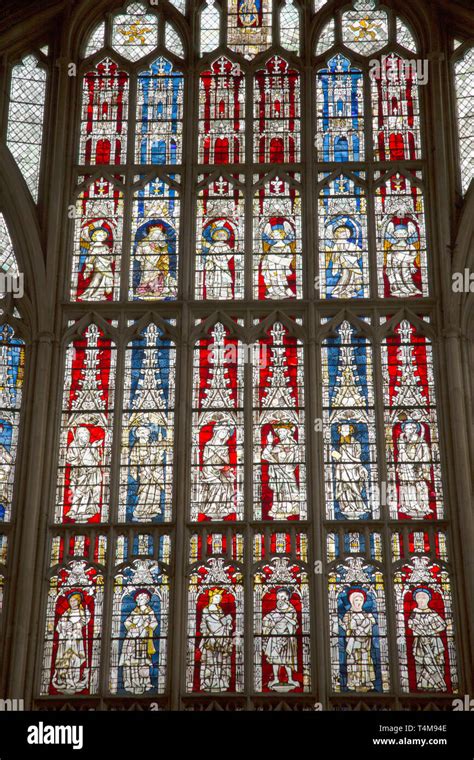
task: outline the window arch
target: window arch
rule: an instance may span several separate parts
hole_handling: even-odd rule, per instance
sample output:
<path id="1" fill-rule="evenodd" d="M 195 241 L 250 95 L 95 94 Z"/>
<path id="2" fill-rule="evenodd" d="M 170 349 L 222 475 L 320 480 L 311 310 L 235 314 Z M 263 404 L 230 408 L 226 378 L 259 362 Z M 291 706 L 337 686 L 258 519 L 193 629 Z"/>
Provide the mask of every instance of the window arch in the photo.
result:
<path id="1" fill-rule="evenodd" d="M 413 61 L 420 42 L 397 12 L 372 0 L 355 0 L 352 4 L 225 0 L 204 0 L 192 25 L 184 3 L 114 5 L 105 20 L 94 19 L 78 65 L 79 112 L 75 114 L 76 152 L 70 167 L 69 273 L 62 313 L 64 350 L 61 423 L 56 433 L 56 486 L 49 523 L 49 586 L 43 596 L 44 643 L 36 705 L 81 699 L 86 704 L 128 705 L 158 700 L 160 706 L 196 709 L 207 706 L 313 707 L 316 699 L 337 710 L 354 703 L 375 706 L 382 696 L 393 709 L 445 698 L 458 689 L 456 608 L 451 565 L 450 511 L 443 487 L 443 455 L 436 402 L 436 340 L 438 333 L 430 237 L 433 221 L 425 186 L 428 170 L 420 73 Z M 80 666 L 72 668 L 62 652 L 66 620 L 77 615 L 76 645 Z M 433 661 L 418 654 L 428 620 L 438 631 Z M 141 625 L 144 646 L 138 669 L 132 659 L 130 626 Z M 364 662 L 353 653 L 353 629 L 360 638 Z"/>

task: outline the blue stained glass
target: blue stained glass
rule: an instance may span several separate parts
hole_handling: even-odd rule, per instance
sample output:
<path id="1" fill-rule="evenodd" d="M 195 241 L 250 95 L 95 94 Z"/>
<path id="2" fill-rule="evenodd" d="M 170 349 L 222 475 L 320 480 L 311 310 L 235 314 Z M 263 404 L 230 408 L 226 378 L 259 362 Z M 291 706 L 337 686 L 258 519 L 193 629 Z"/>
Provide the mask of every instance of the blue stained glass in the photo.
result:
<path id="1" fill-rule="evenodd" d="M 120 513 L 120 519 L 129 522 L 162 522 L 170 518 L 172 490 L 173 423 L 175 352 L 170 342 L 154 324 L 150 324 L 128 347 L 126 359 L 125 409 L 123 419 Z"/>
<path id="2" fill-rule="evenodd" d="M 363 189 L 352 180 L 341 174 L 321 189 L 319 202 L 320 271 L 323 279 L 320 285 L 322 298 L 367 298 L 369 288 L 368 246 L 367 238 L 366 199 Z"/>
<path id="3" fill-rule="evenodd" d="M 317 134 L 316 143 L 320 160 L 341 162 L 364 160 L 363 104 L 363 80 L 362 71 L 352 66 L 350 61 L 340 53 L 328 61 L 327 67 L 317 72 Z"/>
<path id="4" fill-rule="evenodd" d="M 325 455 L 325 486 L 328 519 L 368 519 L 378 516 L 378 503 L 377 474 L 375 440 L 375 422 L 373 406 L 373 391 L 371 375 L 371 350 L 365 337 L 356 335 L 354 328 L 345 320 L 338 329 L 336 337 L 332 337 L 325 341 L 323 349 L 323 428 Z"/>
<path id="5" fill-rule="evenodd" d="M 336 691 L 349 692 L 386 691 L 388 687 L 388 656 L 386 636 L 385 603 L 380 572 L 373 566 L 363 565 L 355 559 L 336 568 L 335 577 L 336 583 L 330 585 L 330 612 L 336 636 L 331 641 L 333 685 Z M 366 579 L 360 582 L 350 582 L 349 578 L 354 576 L 355 567 L 359 570 L 359 577 Z M 357 597 L 364 603 L 354 603 Z"/>
<path id="6" fill-rule="evenodd" d="M 174 69 L 172 63 L 161 57 L 151 63 L 148 70 L 141 72 L 138 77 L 137 133 L 136 150 L 136 160 L 142 163 L 159 165 L 180 163 L 182 156 L 182 128 L 183 106 L 183 75 Z"/>
<path id="7" fill-rule="evenodd" d="M 179 195 L 175 188 L 156 178 L 135 194 L 132 231 L 133 239 L 131 280 L 133 300 L 171 300 L 177 296 L 179 203 Z"/>

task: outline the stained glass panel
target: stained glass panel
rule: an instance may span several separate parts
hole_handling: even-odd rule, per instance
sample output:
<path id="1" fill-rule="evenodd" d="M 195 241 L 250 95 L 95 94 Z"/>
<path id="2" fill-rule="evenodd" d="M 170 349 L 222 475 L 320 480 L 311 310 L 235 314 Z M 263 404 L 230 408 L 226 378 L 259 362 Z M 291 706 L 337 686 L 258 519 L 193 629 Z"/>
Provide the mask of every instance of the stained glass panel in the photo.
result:
<path id="1" fill-rule="evenodd" d="M 70 298 L 74 301 L 110 301 L 119 299 L 120 291 L 120 267 L 122 243 L 123 211 L 123 194 L 119 188 L 103 177 L 98 177 L 78 195 L 75 205 L 74 242 Z"/>
<path id="2" fill-rule="evenodd" d="M 322 30 L 319 36 L 316 47 L 316 55 L 321 55 L 326 52 L 334 45 L 335 41 L 335 22 L 332 17 L 325 25 Z"/>
<path id="3" fill-rule="evenodd" d="M 385 46 L 388 42 L 388 19 L 385 11 L 376 9 L 376 0 L 354 0 L 353 5 L 354 10 L 347 11 L 343 16 L 342 23 L 342 35 L 343 41 L 346 46 L 360 55 L 371 55 Z"/>
<path id="4" fill-rule="evenodd" d="M 159 522 L 171 519 L 173 458 L 176 352 L 172 343 L 155 324 L 150 324 L 128 345 L 125 361 L 125 393 L 122 426 L 121 480 L 119 510 L 119 519 L 136 522 Z"/>
<path id="5" fill-rule="evenodd" d="M 459 138 L 459 147 L 462 190 L 463 194 L 467 192 L 474 174 L 474 46 L 466 51 L 465 55 L 454 64 L 457 104 L 457 119 Z"/>
<path id="6" fill-rule="evenodd" d="M 127 129 L 129 82 L 128 73 L 120 70 L 117 64 L 109 58 L 104 58 L 91 70 L 85 74 L 83 82 L 81 132 L 79 154 L 79 163 L 88 165 L 103 164 L 123 164 L 126 160 L 126 145 Z"/>
<path id="7" fill-rule="evenodd" d="M 196 229 L 196 252 L 195 295 L 198 300 L 228 300 L 244 298 L 244 201 L 242 188 L 220 175 L 199 191 L 197 202 Z M 243 177 L 234 178 L 242 182 Z"/>
<path id="8" fill-rule="evenodd" d="M 123 547 L 114 578 L 112 617 L 111 666 L 109 687 L 112 694 L 140 696 L 164 692 L 166 684 L 167 640 L 169 625 L 169 599 L 170 593 L 168 576 L 163 563 L 142 555 L 154 554 L 153 536 L 138 535 L 131 548 L 127 542 Z"/>
<path id="9" fill-rule="evenodd" d="M 362 557 L 348 557 L 345 562 L 331 566 L 328 575 L 330 643 L 331 659 L 331 678 L 333 690 L 337 692 L 384 692 L 389 690 L 388 644 L 383 572 L 379 566 L 365 563 Z"/>
<path id="10" fill-rule="evenodd" d="M 453 627 L 453 617 L 451 587 L 449 575 L 444 566 L 426 556 L 414 556 L 395 571 L 394 579 L 395 595 L 395 604 L 397 612 L 397 634 L 400 670 L 401 687 L 404 692 L 457 692 L 456 658 Z"/>
<path id="11" fill-rule="evenodd" d="M 12 68 L 8 116 L 7 145 L 23 176 L 34 201 L 38 201 L 38 194 L 43 136 L 44 111 L 47 75 L 46 70 L 40 66 L 35 56 L 29 55 Z"/>
<path id="12" fill-rule="evenodd" d="M 219 7 L 214 0 L 207 0 L 201 12 L 200 23 L 200 50 L 201 54 L 212 51 L 218 47 L 220 43 L 220 31 L 221 15 Z"/>
<path id="13" fill-rule="evenodd" d="M 415 40 L 411 31 L 403 21 L 399 18 L 396 18 L 396 35 L 397 43 L 403 47 L 411 52 L 416 53 L 417 51 L 417 46 Z"/>
<path id="14" fill-rule="evenodd" d="M 326 511 L 327 519 L 376 519 L 380 516 L 379 503 L 373 380 L 372 375 L 372 350 L 368 339 L 345 319 L 335 330 L 336 335 L 324 340 L 322 352 L 323 404 L 323 428 L 325 475 Z"/>
<path id="15" fill-rule="evenodd" d="M 318 151 L 319 161 L 361 161 L 364 157 L 363 75 L 361 70 L 353 66 L 347 58 L 339 53 L 328 61 L 327 67 L 317 72 L 317 131 L 315 143 Z"/>
<path id="16" fill-rule="evenodd" d="M 231 335 L 228 328 L 218 322 L 207 335 L 198 341 L 194 354 L 193 378 L 192 471 L 191 520 L 234 520 L 243 518 L 244 503 L 243 488 L 243 374 L 244 355 L 241 343 Z"/>
<path id="17" fill-rule="evenodd" d="M 46 610 L 46 627 L 40 693 L 46 695 L 79 695 L 94 694 L 98 692 L 101 647 L 104 587 L 104 578 L 100 569 L 89 563 L 97 561 L 89 541 L 83 536 L 76 541 L 72 538 L 68 553 L 75 557 L 56 569 L 50 579 Z"/>
<path id="18" fill-rule="evenodd" d="M 198 154 L 200 163 L 217 164 L 238 163 L 244 159 L 245 97 L 244 77 L 238 64 L 222 57 L 213 62 L 208 69 L 200 74 L 199 98 Z"/>
<path id="19" fill-rule="evenodd" d="M 77 523 L 95 523 L 107 520 L 110 500 L 110 467 L 112 436 L 115 369 L 115 350 L 111 341 L 96 324 L 90 324 L 81 336 L 74 339 L 67 349 L 60 440 L 59 465 L 57 480 L 56 522 Z"/>
<path id="20" fill-rule="evenodd" d="M 302 223 L 300 194 L 298 188 L 286 179 L 277 176 L 260 186 L 254 196 L 254 209 L 253 233 L 254 241 L 253 272 L 253 290 L 255 298 L 266 300 L 294 298 L 301 298 L 303 294 L 302 271 L 303 267 L 302 256 Z M 255 175 L 254 182 L 258 181 L 259 177 Z M 294 179 L 299 180 L 299 175 L 294 175 Z"/>
<path id="21" fill-rule="evenodd" d="M 298 54 L 300 46 L 300 15 L 297 4 L 292 0 L 285 0 L 280 10 L 280 44 L 285 48 Z"/>
<path id="22" fill-rule="evenodd" d="M 281 322 L 276 322 L 257 343 L 254 355 L 253 377 L 254 387 L 254 455 L 253 468 L 254 498 L 254 519 L 291 520 L 307 518 L 304 412 L 304 374 L 302 342 L 291 335 Z"/>
<path id="23" fill-rule="evenodd" d="M 24 341 L 17 336 L 11 326 L 6 323 L 0 326 L 0 522 L 10 522 L 12 504 L 21 407 L 25 365 L 25 348 Z"/>
<path id="24" fill-rule="evenodd" d="M 99 51 L 104 45 L 105 33 L 105 24 L 106 23 L 102 22 L 97 25 L 89 37 L 86 44 L 84 56 L 86 58 L 93 55 Z"/>
<path id="25" fill-rule="evenodd" d="M 403 175 L 397 172 L 384 180 L 376 189 L 375 198 L 375 209 L 377 236 L 377 259 L 379 286 L 379 296 L 384 297 L 419 297 L 428 295 L 427 247 L 425 226 L 423 192 L 419 186 Z"/>
<path id="26" fill-rule="evenodd" d="M 440 458 L 431 343 L 415 325 L 404 319 L 395 327 L 394 334 L 386 336 L 382 349 L 384 388 L 386 448 L 389 502 L 391 517 L 397 519 L 423 519 L 443 517 L 443 500 L 440 467 Z"/>
<path id="27" fill-rule="evenodd" d="M 369 278 L 366 200 L 364 188 L 352 179 L 341 174 L 323 185 L 319 194 L 319 270 L 321 298 L 362 298 L 369 296 Z M 324 175 L 320 175 L 320 180 L 324 179 Z M 357 176 L 363 177 L 362 173 Z"/>
<path id="28" fill-rule="evenodd" d="M 267 49 L 272 44 L 272 0 L 227 0 L 227 44 L 230 49 L 250 59 Z"/>
<path id="29" fill-rule="evenodd" d="M 186 691 L 191 692 L 221 693 L 226 692 L 242 692 L 244 683 L 244 598 L 242 561 L 243 539 L 242 534 L 235 534 L 232 541 L 228 541 L 225 535 L 217 533 L 208 536 L 206 542 L 198 535 L 193 536 L 190 543 L 187 629 L 188 635 L 186 681 Z"/>
<path id="30" fill-rule="evenodd" d="M 125 14 L 118 15 L 114 18 L 112 26 L 112 47 L 122 56 L 131 61 L 136 61 L 152 52 L 158 41 L 158 23 L 157 18 L 154 14 L 147 12 L 147 7 L 139 2 L 132 2 L 128 6 Z"/>
<path id="31" fill-rule="evenodd" d="M 170 300 L 177 298 L 179 224 L 180 214 L 180 201 L 178 189 L 157 177 L 135 192 L 132 209 L 132 241 L 129 297 L 134 300 Z M 170 175 L 171 180 L 175 179 L 175 175 Z"/>
<path id="32" fill-rule="evenodd" d="M 310 610 L 308 573 L 305 566 L 285 556 L 269 556 L 254 573 L 254 679 L 256 692 L 274 692 L 281 694 L 307 692 L 311 689 L 310 666 Z"/>
<path id="33" fill-rule="evenodd" d="M 381 56 L 380 64 L 371 71 L 372 83 L 372 95 L 374 154 L 376 159 L 381 161 L 414 160 L 421 158 L 419 98 L 416 67 L 411 62 L 394 53 Z"/>
<path id="34" fill-rule="evenodd" d="M 257 70 L 255 77 L 254 102 L 254 160 L 258 163 L 294 163 L 300 161 L 300 77 L 298 72 L 279 56 L 274 56 L 268 60 L 264 68 Z"/>
<path id="35" fill-rule="evenodd" d="M 153 62 L 147 70 L 139 73 L 137 81 L 137 112 L 135 146 L 135 159 L 137 163 L 152 164 L 176 164 L 182 161 L 183 98 L 184 80 L 182 73 L 174 68 L 172 63 L 161 57 Z"/>

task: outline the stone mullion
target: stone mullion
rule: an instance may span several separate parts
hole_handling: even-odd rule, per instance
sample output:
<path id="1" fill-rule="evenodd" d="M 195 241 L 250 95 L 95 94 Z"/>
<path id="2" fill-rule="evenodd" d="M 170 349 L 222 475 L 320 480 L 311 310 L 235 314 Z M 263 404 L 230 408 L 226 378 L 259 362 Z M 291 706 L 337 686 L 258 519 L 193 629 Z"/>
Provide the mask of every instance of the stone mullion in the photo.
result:
<path id="1" fill-rule="evenodd" d="M 114 401 L 112 431 L 112 442 L 110 462 L 109 501 L 108 519 L 104 524 L 104 530 L 107 536 L 107 547 L 104 577 L 105 581 L 102 628 L 103 638 L 101 644 L 101 664 L 99 676 L 99 694 L 102 699 L 108 692 L 108 677 L 110 669 L 114 569 L 114 554 L 117 531 L 116 525 L 118 521 L 118 504 L 120 485 L 121 446 L 122 430 L 122 412 L 124 401 L 124 385 L 123 380 L 125 376 L 125 353 L 127 345 L 124 333 L 126 325 L 122 316 L 119 321 L 119 336 L 115 343 L 116 361 L 114 384 Z"/>
<path id="2" fill-rule="evenodd" d="M 400 692 L 400 670 L 398 663 L 396 615 L 392 567 L 391 532 L 390 521 L 390 501 L 388 497 L 388 472 L 386 458 L 384 383 L 382 363 L 382 341 L 380 337 L 380 320 L 377 310 L 372 315 L 372 333 L 374 337 L 372 341 L 374 404 L 376 437 L 376 452 L 378 468 L 378 491 L 380 514 L 380 531 L 382 535 L 382 567 L 384 579 L 384 587 L 386 603 L 387 641 L 389 664 L 389 692 L 395 694 L 396 708 L 400 709 L 397 696 Z"/>

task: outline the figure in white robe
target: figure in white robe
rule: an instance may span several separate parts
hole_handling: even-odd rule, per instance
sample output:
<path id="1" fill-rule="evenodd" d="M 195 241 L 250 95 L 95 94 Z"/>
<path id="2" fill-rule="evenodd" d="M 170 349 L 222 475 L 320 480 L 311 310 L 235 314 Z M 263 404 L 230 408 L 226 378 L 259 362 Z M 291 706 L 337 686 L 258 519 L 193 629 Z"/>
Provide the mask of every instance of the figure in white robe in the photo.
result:
<path id="1" fill-rule="evenodd" d="M 141 426 L 136 429 L 136 437 L 130 453 L 130 476 L 138 483 L 137 494 L 137 499 L 133 514 L 134 519 L 142 521 L 151 520 L 162 512 L 161 503 L 161 496 L 165 489 L 163 464 L 165 457 L 165 449 L 156 442 L 151 441 L 152 432 L 147 426 Z"/>
<path id="2" fill-rule="evenodd" d="M 298 647 L 296 634 L 297 628 L 297 613 L 291 601 L 291 592 L 285 588 L 279 588 L 276 595 L 276 606 L 274 610 L 266 615 L 262 620 L 263 650 L 267 660 L 272 666 L 273 678 L 267 685 L 271 689 L 284 684 L 280 680 L 281 669 L 286 673 L 288 686 L 296 687 L 300 685 L 293 678 L 293 672 L 297 670 Z"/>
<path id="3" fill-rule="evenodd" d="M 418 238 L 413 224 L 408 226 L 400 225 L 395 226 L 391 224 L 392 231 L 387 230 L 386 267 L 386 273 L 390 286 L 390 295 L 397 297 L 409 297 L 422 295 L 412 278 L 419 271 L 416 263 L 419 253 L 414 243 Z"/>
<path id="4" fill-rule="evenodd" d="M 170 273 L 169 241 L 163 228 L 159 226 L 151 226 L 146 235 L 137 244 L 135 252 L 135 258 L 140 264 L 140 280 L 136 289 L 136 294 L 143 300 L 153 300 L 159 298 L 172 297 L 176 295 L 176 279 Z"/>
<path id="5" fill-rule="evenodd" d="M 87 427 L 78 427 L 73 441 L 68 449 L 66 462 L 70 465 L 70 488 L 72 496 L 71 505 L 68 516 L 78 522 L 86 522 L 92 517 L 100 512 L 102 473 L 100 465 L 101 453 L 100 447 L 102 443 L 100 439 L 90 443 L 90 433 Z"/>
<path id="6" fill-rule="evenodd" d="M 397 467 L 399 486 L 399 512 L 414 518 L 422 518 L 430 513 L 429 494 L 429 488 L 431 473 L 431 459 L 429 446 L 424 439 L 424 432 L 420 423 L 408 420 L 401 425 L 401 433 L 398 440 L 398 469 Z"/>
<path id="7" fill-rule="evenodd" d="M 153 666 L 152 657 L 156 652 L 153 639 L 154 632 L 158 625 L 158 621 L 152 608 L 149 603 L 151 596 L 147 591 L 136 592 L 135 599 L 136 605 L 124 622 L 127 633 L 124 640 L 120 657 L 119 664 L 123 669 L 123 678 L 124 688 L 129 692 L 136 695 L 142 694 L 152 689 L 151 670 Z"/>
<path id="8" fill-rule="evenodd" d="M 295 259 L 295 254 L 291 244 L 294 240 L 294 232 L 289 222 L 285 221 L 282 226 L 273 226 L 269 223 L 266 224 L 262 239 L 269 246 L 266 252 L 261 257 L 261 272 L 266 288 L 266 299 L 281 299 L 295 296 L 287 281 L 292 276 Z"/>
<path id="9" fill-rule="evenodd" d="M 230 237 L 230 233 L 228 229 L 224 227 L 218 227 L 212 231 L 211 236 L 213 241 L 206 253 L 205 258 L 205 274 L 206 298 L 212 300 L 228 300 L 233 298 L 232 288 L 233 284 L 232 274 L 229 267 L 234 254 L 228 242 Z"/>
<path id="10" fill-rule="evenodd" d="M 334 238 L 330 245 L 327 247 L 329 259 L 332 263 L 332 275 L 340 275 L 338 280 L 332 289 L 331 296 L 335 298 L 355 298 L 360 292 L 363 286 L 363 274 L 360 260 L 362 253 L 359 247 L 348 239 L 353 235 L 351 229 L 344 225 L 340 225 L 334 231 Z"/>
<path id="11" fill-rule="evenodd" d="M 366 599 L 365 591 L 353 590 L 348 593 L 350 608 L 344 615 L 339 624 L 345 632 L 345 643 L 347 674 L 347 689 L 354 691 L 367 692 L 375 689 L 375 670 L 371 654 L 373 628 L 376 623 L 375 617 L 370 613 L 362 609 Z"/>
<path id="12" fill-rule="evenodd" d="M 86 643 L 87 637 L 86 629 L 91 619 L 90 611 L 83 604 L 81 593 L 72 593 L 68 599 L 68 608 L 62 613 L 57 622 L 56 629 L 58 637 L 58 644 L 55 662 L 55 666 L 52 684 L 57 691 L 68 694 L 78 693 L 84 690 L 88 684 L 89 670 L 87 663 Z"/>
<path id="13" fill-rule="evenodd" d="M 274 424 L 274 428 L 278 434 L 279 442 L 276 442 L 271 430 L 267 436 L 267 443 L 262 452 L 262 461 L 269 463 L 268 472 L 268 487 L 273 492 L 272 506 L 269 512 L 269 516 L 275 519 L 287 519 L 291 516 L 300 514 L 300 489 L 297 481 L 296 470 L 299 463 L 299 448 L 294 436 L 294 426 L 290 423 Z"/>
<path id="14" fill-rule="evenodd" d="M 204 446 L 202 457 L 203 464 L 201 472 L 201 509 L 202 513 L 215 519 L 223 518 L 235 511 L 235 499 L 234 472 L 230 462 L 230 455 L 228 443 L 233 431 L 227 424 L 215 424 L 211 439 Z"/>
<path id="15" fill-rule="evenodd" d="M 335 463 L 334 473 L 335 483 L 335 498 L 338 502 L 341 513 L 349 519 L 358 519 L 369 510 L 363 495 L 363 490 L 367 489 L 368 473 L 361 461 L 361 444 L 352 436 L 354 429 L 351 424 L 341 424 L 339 428 L 340 437 L 338 450 L 332 450 L 331 455 Z"/>
<path id="16" fill-rule="evenodd" d="M 84 279 L 91 278 L 88 285 L 80 296 L 81 300 L 99 301 L 104 300 L 113 293 L 114 278 L 113 265 L 114 260 L 113 253 L 109 245 L 105 243 L 108 237 L 107 231 L 101 228 L 96 228 L 90 235 L 91 243 L 87 245 L 88 251 L 82 273 Z"/>
<path id="17" fill-rule="evenodd" d="M 408 621 L 408 626 L 413 634 L 413 656 L 415 661 L 417 689 L 433 691 L 446 691 L 447 687 L 444 674 L 445 654 L 443 641 L 440 635 L 447 627 L 445 622 L 439 614 L 428 606 L 431 599 L 431 593 L 428 589 L 418 588 L 413 591 L 413 598 L 417 606 L 413 610 Z"/>
<path id="18" fill-rule="evenodd" d="M 214 589 L 209 592 L 209 603 L 202 611 L 200 631 L 202 637 L 199 646 L 201 653 L 200 688 L 205 691 L 221 692 L 229 689 L 231 677 L 231 660 L 233 648 L 232 631 L 232 616 L 225 614 L 221 606 L 223 592 L 219 589 Z"/>

